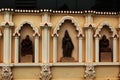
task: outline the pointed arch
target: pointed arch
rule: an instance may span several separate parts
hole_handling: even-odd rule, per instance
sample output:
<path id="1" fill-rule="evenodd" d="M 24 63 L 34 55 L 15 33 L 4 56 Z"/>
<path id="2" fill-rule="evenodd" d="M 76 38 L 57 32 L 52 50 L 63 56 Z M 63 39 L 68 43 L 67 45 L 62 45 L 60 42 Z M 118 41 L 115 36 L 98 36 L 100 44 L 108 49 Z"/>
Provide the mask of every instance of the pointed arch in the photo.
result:
<path id="1" fill-rule="evenodd" d="M 33 36 L 35 36 L 37 34 L 39 36 L 40 36 L 39 32 L 36 26 L 34 26 L 34 24 L 32 22 L 28 21 L 24 21 L 20 24 L 18 24 L 20 25 L 16 28 L 14 33 L 13 34 L 14 37 L 17 33 L 18 36 L 20 36 L 20 32 L 19 32 L 23 26 L 25 24 L 29 24 L 31 28 L 32 28 L 34 32 Z"/>
<path id="2" fill-rule="evenodd" d="M 52 36 L 53 36 L 53 58 L 54 56 L 53 61 L 55 64 L 57 62 L 58 48 L 57 49 L 58 43 L 58 36 L 59 36 L 58 32 L 60 29 L 63 23 L 65 23 L 66 20 L 70 20 L 72 24 L 73 24 L 75 28 L 78 33 L 77 35 L 78 39 L 78 44 L 79 42 L 78 47 L 79 48 L 78 51 L 79 58 L 78 56 L 79 62 L 82 62 L 82 39 L 84 36 L 83 32 L 82 34 L 82 29 L 80 27 L 78 23 L 74 18 L 75 17 L 69 16 L 65 16 L 63 17 L 62 17 L 60 21 L 58 23 L 54 29 Z"/>
<path id="3" fill-rule="evenodd" d="M 114 61 L 112 62 L 116 62 L 117 58 L 116 55 L 117 51 L 116 44 L 117 46 L 116 42 L 117 44 L 117 39 L 118 35 L 117 32 L 112 26 L 109 22 L 105 21 L 101 23 L 96 30 L 95 33 L 94 38 L 95 36 L 95 42 L 96 50 L 95 48 L 96 53 L 95 51 L 96 57 L 96 62 L 99 62 L 99 53 L 100 55 L 99 50 L 99 42 L 101 35 L 100 33 L 102 29 L 104 26 L 108 26 L 108 27 L 112 33 L 112 36 L 110 37 L 114 38 L 112 40 L 113 44 L 112 42 L 113 47 L 112 45 L 113 50 L 112 54 L 113 56 L 112 60 Z"/>
<path id="4" fill-rule="evenodd" d="M 32 22 L 28 21 L 22 21 L 24 22 L 20 23 L 18 27 L 16 28 L 14 33 L 13 34 L 14 38 L 15 36 L 15 57 L 14 55 L 15 59 L 15 63 L 19 63 L 19 53 L 20 55 L 19 51 L 20 47 L 19 49 L 20 42 L 19 44 L 20 40 L 20 36 L 21 36 L 20 30 L 22 29 L 22 26 L 23 28 L 25 24 L 31 25 L 30 26 L 34 32 L 33 34 L 34 44 L 34 62 L 37 63 L 38 63 L 38 59 L 39 47 L 39 37 L 40 35 L 38 30 L 36 26 L 34 26 L 34 24 Z"/>
<path id="5" fill-rule="evenodd" d="M 113 38 L 116 34 L 117 36 L 117 32 L 112 26 L 109 22 L 105 21 L 100 24 L 95 32 L 94 38 L 95 36 L 96 38 L 99 34 L 100 36 L 100 32 L 105 25 L 108 26 L 111 31 L 112 32 L 113 32 L 112 36 Z"/>
<path id="6" fill-rule="evenodd" d="M 80 35 L 85 36 L 82 34 L 82 30 L 81 30 L 79 25 L 75 19 L 71 16 L 66 16 L 62 17 L 62 18 L 58 23 L 55 28 L 53 32 L 53 35 L 57 35 L 58 37 L 58 31 L 59 31 L 61 26 L 66 20 L 70 20 L 74 25 L 75 26 L 77 31 L 78 31 L 78 36 L 77 34 L 78 38 Z"/>

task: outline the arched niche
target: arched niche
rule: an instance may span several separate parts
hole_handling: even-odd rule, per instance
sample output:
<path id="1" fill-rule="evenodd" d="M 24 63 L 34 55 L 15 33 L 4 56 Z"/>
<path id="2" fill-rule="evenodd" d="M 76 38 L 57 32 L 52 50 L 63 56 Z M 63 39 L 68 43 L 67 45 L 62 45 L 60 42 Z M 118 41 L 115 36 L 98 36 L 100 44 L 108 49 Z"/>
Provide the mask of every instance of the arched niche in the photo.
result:
<path id="1" fill-rule="evenodd" d="M 111 25 L 111 24 L 105 21 L 106 22 L 101 23 L 98 28 L 97 28 L 94 36 L 95 38 L 95 44 L 96 48 L 95 46 L 96 50 L 95 48 L 96 53 L 95 51 L 96 55 L 95 53 L 96 57 L 96 62 L 116 62 L 116 47 L 117 43 L 116 45 L 117 40 L 116 39 L 118 36 L 116 31 Z M 103 36 L 104 34 L 108 40 L 107 42 L 109 42 L 109 47 L 108 45 L 109 49 L 111 49 L 111 51 L 109 50 L 107 51 L 102 50 L 101 52 L 100 43 L 101 45 L 100 41 L 102 40 Z M 104 49 L 107 50 L 107 49 L 108 48 Z"/>
<path id="2" fill-rule="evenodd" d="M 34 37 L 32 36 L 34 34 L 34 31 L 32 30 L 32 27 L 31 28 L 29 24 L 24 24 L 20 31 L 19 31 L 20 32 L 21 36 L 20 36 L 20 43 L 19 43 L 19 48 L 20 50 L 19 50 L 19 62 L 23 63 L 22 62 L 24 63 L 24 62 L 34 62 L 34 50 L 35 48 L 34 48 Z M 27 34 L 29 37 L 30 40 L 27 41 Z M 22 45 L 26 45 L 24 48 Z M 27 45 L 29 45 L 27 46 Z M 32 44 L 31 44 L 32 43 Z M 28 51 L 29 50 L 29 51 Z M 24 52 L 24 53 L 23 53 Z"/>
<path id="3" fill-rule="evenodd" d="M 38 31 L 37 27 L 34 26 L 32 22 L 26 21 L 23 22 L 16 28 L 14 33 L 13 36 L 15 36 L 15 62 L 14 60 L 15 63 L 22 62 L 33 62 L 38 63 L 38 54 L 39 50 L 38 52 L 39 48 L 39 37 L 40 35 Z M 32 51 L 30 55 L 29 54 L 27 55 L 22 56 L 21 53 L 22 55 L 21 47 L 22 49 L 21 43 L 22 45 L 23 39 L 24 41 L 27 35 L 29 35 L 29 37 L 32 42 Z"/>
<path id="4" fill-rule="evenodd" d="M 65 32 L 65 30 L 68 30 L 68 32 L 70 36 L 74 46 L 74 50 L 72 52 L 72 56 L 74 59 L 74 61 L 82 62 L 82 39 L 84 35 L 82 34 L 82 30 L 81 30 L 79 25 L 75 19 L 73 17 L 69 16 L 64 16 L 58 23 L 55 28 L 53 32 L 53 36 L 52 34 L 53 38 L 53 60 L 54 64 L 56 62 L 61 62 L 61 58 L 63 57 L 62 40 L 64 36 Z M 66 62 L 68 61 L 69 63 L 69 60 L 65 60 Z"/>

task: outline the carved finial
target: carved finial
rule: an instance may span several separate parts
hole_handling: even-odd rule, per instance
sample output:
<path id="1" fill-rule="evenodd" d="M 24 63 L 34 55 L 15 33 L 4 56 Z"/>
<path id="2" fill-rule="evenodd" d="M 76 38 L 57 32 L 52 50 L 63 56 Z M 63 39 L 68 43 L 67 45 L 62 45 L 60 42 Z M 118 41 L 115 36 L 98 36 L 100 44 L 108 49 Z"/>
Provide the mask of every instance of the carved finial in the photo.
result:
<path id="1" fill-rule="evenodd" d="M 46 65 L 43 65 L 42 68 L 41 72 L 40 75 L 41 73 L 40 79 L 43 80 L 50 80 L 52 77 L 50 69 L 50 66 Z"/>
<path id="2" fill-rule="evenodd" d="M 93 79 L 95 78 L 95 73 L 94 66 L 90 64 L 86 66 L 85 75 L 84 76 L 86 80 Z"/>
<path id="3" fill-rule="evenodd" d="M 13 77 L 12 74 L 11 68 L 8 66 L 3 66 L 2 69 L 2 74 L 1 72 L 2 80 L 12 80 Z"/>

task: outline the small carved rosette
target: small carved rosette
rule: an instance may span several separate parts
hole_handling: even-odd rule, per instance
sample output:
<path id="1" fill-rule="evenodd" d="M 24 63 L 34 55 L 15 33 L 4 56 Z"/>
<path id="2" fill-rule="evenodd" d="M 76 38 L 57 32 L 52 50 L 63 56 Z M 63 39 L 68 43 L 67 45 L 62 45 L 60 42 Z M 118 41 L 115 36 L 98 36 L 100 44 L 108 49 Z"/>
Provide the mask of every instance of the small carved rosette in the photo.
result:
<path id="1" fill-rule="evenodd" d="M 95 73 L 94 66 L 92 65 L 88 65 L 86 66 L 85 75 L 84 76 L 86 80 L 93 80 L 95 77 Z"/>
<path id="2" fill-rule="evenodd" d="M 2 80 L 12 80 L 13 76 L 12 75 L 11 68 L 8 66 L 3 66 L 2 69 L 2 74 L 1 72 Z"/>
<path id="3" fill-rule="evenodd" d="M 52 77 L 50 69 L 50 66 L 46 65 L 43 65 L 42 68 L 41 72 L 40 75 L 41 73 L 40 79 L 43 80 L 50 80 Z"/>

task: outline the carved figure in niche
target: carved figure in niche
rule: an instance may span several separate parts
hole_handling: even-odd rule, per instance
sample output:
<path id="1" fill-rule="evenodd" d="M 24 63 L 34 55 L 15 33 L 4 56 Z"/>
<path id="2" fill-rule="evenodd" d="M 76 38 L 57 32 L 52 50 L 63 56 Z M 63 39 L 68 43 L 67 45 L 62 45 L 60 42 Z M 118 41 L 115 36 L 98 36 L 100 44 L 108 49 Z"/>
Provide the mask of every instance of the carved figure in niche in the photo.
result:
<path id="1" fill-rule="evenodd" d="M 67 30 L 65 30 L 65 32 L 62 42 L 63 55 L 63 57 L 71 57 L 72 56 L 72 52 L 74 48 L 74 46 L 71 39 Z"/>
<path id="2" fill-rule="evenodd" d="M 26 35 L 26 38 L 22 40 L 21 47 L 21 52 L 24 57 L 26 54 L 32 54 L 33 52 L 32 41 L 30 39 L 29 35 Z"/>
<path id="3" fill-rule="evenodd" d="M 101 39 L 99 44 L 100 48 L 100 52 L 110 52 L 111 50 L 109 47 L 109 40 L 105 37 L 107 36 L 103 35 L 102 39 Z"/>

